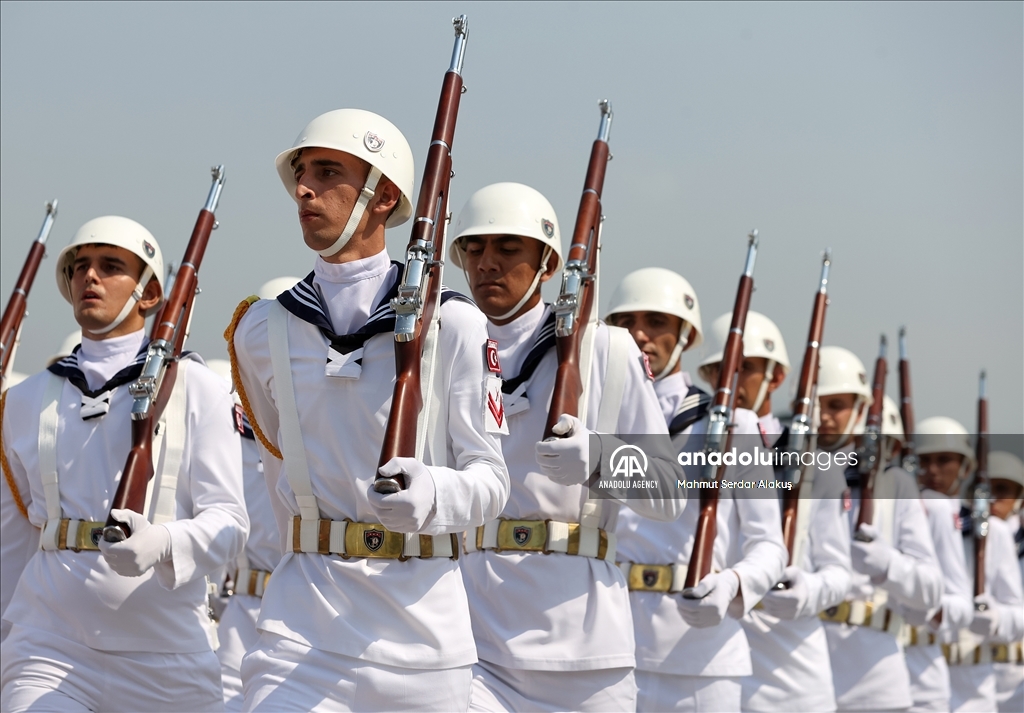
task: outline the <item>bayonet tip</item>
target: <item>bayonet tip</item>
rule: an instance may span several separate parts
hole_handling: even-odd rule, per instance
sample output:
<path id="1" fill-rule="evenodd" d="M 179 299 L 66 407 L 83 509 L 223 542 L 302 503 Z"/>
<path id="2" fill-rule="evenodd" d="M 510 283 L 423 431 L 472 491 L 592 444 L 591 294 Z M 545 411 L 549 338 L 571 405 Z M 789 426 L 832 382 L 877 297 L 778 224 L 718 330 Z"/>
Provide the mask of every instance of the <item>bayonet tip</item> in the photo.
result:
<path id="1" fill-rule="evenodd" d="M 899 335 L 900 339 L 901 339 L 905 338 L 906 334 L 906 328 L 905 326 L 901 326 L 899 330 Z"/>
<path id="2" fill-rule="evenodd" d="M 757 228 L 753 228 L 748 235 L 749 243 L 755 245 L 758 243 L 759 232 Z"/>
<path id="3" fill-rule="evenodd" d="M 46 203 L 46 209 L 47 213 L 53 215 L 54 217 L 57 215 L 58 205 L 58 201 L 56 198 Z"/>
<path id="4" fill-rule="evenodd" d="M 832 250 L 830 246 L 824 250 L 823 257 L 823 264 L 830 264 L 832 257 Z"/>
<path id="5" fill-rule="evenodd" d="M 222 164 L 211 167 L 211 174 L 214 181 L 219 182 L 223 182 L 225 178 L 225 171 L 224 166 L 225 165 Z"/>
<path id="6" fill-rule="evenodd" d="M 468 30 L 468 23 L 466 14 L 463 14 L 452 18 L 452 22 L 456 35 L 466 35 Z"/>
<path id="7" fill-rule="evenodd" d="M 612 107 L 609 99 L 603 99 L 599 101 L 599 105 L 602 115 L 612 115 Z"/>

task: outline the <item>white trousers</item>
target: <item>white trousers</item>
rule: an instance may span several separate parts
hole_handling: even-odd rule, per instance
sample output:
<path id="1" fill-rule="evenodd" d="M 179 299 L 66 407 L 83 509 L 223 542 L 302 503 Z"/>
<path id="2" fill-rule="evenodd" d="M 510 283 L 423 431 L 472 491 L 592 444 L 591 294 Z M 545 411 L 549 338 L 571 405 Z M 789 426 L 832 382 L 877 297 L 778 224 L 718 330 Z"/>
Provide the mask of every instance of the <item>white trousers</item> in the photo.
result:
<path id="1" fill-rule="evenodd" d="M 268 632 L 260 632 L 259 642 L 243 658 L 241 668 L 244 692 L 244 711 L 382 711 L 405 710 L 454 712 L 468 709 L 473 666 L 434 670 L 407 669 L 378 664 L 312 648 Z"/>
<path id="2" fill-rule="evenodd" d="M 904 650 L 907 669 L 910 677 L 910 688 L 913 704 L 909 710 L 913 713 L 929 711 L 950 711 L 950 688 L 948 667 L 940 645 L 936 644 L 928 646 L 906 646 Z"/>
<path id="3" fill-rule="evenodd" d="M 220 643 L 217 653 L 221 668 L 225 711 L 241 711 L 244 703 L 240 670 L 242 660 L 246 652 L 257 644 L 260 635 L 255 626 L 260 612 L 261 598 L 249 595 L 236 594 L 231 596 L 221 616 L 218 628 L 218 636 Z"/>
<path id="4" fill-rule="evenodd" d="M 637 712 L 720 713 L 734 713 L 740 710 L 742 694 L 741 679 L 737 677 L 686 676 L 654 673 L 637 669 L 635 675 L 638 689 Z"/>
<path id="5" fill-rule="evenodd" d="M 993 664 L 979 664 L 977 665 L 954 665 L 949 667 L 951 690 L 951 710 L 955 713 L 991 713 L 997 710 L 996 699 L 996 684 Z"/>
<path id="6" fill-rule="evenodd" d="M 994 667 L 996 678 L 996 694 L 997 710 L 1001 713 L 1008 712 L 1019 713 L 1024 710 L 1024 665 L 1009 663 L 996 663 Z"/>
<path id="7" fill-rule="evenodd" d="M 0 708 L 5 713 L 67 711 L 223 711 L 223 701 L 216 655 L 211 651 L 188 654 L 171 654 L 140 652 L 119 653 L 97 650 L 48 632 L 14 625 L 2 646 L 2 662 Z"/>
<path id="8" fill-rule="evenodd" d="M 469 710 L 493 712 L 518 711 L 550 712 L 563 711 L 635 711 L 637 690 L 632 668 L 623 668 L 571 671 L 548 671 L 509 669 L 490 662 L 482 661 L 473 666 L 473 678 Z"/>

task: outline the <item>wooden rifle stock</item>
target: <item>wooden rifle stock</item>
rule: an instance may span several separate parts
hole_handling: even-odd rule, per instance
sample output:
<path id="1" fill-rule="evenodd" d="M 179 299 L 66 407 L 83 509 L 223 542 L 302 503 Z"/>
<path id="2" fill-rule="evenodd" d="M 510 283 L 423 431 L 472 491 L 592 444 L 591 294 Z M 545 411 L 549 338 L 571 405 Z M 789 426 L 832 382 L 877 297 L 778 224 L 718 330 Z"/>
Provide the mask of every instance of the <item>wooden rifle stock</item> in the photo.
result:
<path id="1" fill-rule="evenodd" d="M 5 380 L 13 365 L 17 342 L 19 338 L 22 323 L 26 314 L 28 296 L 31 290 L 38 269 L 45 255 L 45 244 L 57 214 L 57 199 L 46 203 L 46 213 L 42 227 L 30 250 L 0 321 L 0 375 Z"/>
<path id="2" fill-rule="evenodd" d="M 610 103 L 606 100 L 600 103 L 602 117 L 598 135 L 593 143 L 583 190 L 575 223 L 572 241 L 563 273 L 562 288 L 554 308 L 556 316 L 556 350 L 558 361 L 555 381 L 543 438 L 555 437 L 552 430 L 562 414 L 580 417 L 579 408 L 583 392 L 584 376 L 581 372 L 581 352 L 583 336 L 592 315 L 602 214 L 601 200 L 607 164 L 610 159 L 608 137 L 612 115 Z"/>
<path id="3" fill-rule="evenodd" d="M 223 165 L 212 168 L 213 182 L 206 204 L 199 214 L 169 295 L 154 321 L 150 336 L 149 352 L 141 375 L 129 388 L 134 398 L 131 415 L 132 443 L 103 531 L 103 538 L 114 543 L 131 536 L 131 530 L 126 524 L 115 519 L 111 512 L 116 509 L 127 509 L 143 514 L 148 484 L 154 473 L 152 446 L 153 431 L 163 412 L 175 385 L 178 360 L 183 349 L 198 288 L 198 273 L 211 233 L 217 226 L 215 212 L 224 180 Z"/>
<path id="4" fill-rule="evenodd" d="M 972 490 L 972 508 L 974 557 L 975 562 L 974 597 L 986 592 L 986 545 L 989 527 L 990 487 L 988 468 L 989 435 L 987 399 L 986 394 L 986 372 L 982 371 L 979 378 L 979 394 L 977 410 L 977 421 L 978 429 L 976 445 L 976 457 L 977 463 Z M 988 608 L 983 604 L 975 606 L 980 610 Z"/>
<path id="5" fill-rule="evenodd" d="M 820 346 L 822 339 L 828 302 L 827 287 L 831 258 L 830 250 L 825 250 L 819 287 L 814 299 L 807 343 L 801 369 L 794 405 L 794 412 L 790 427 L 791 451 L 800 455 L 814 448 L 814 440 L 811 434 L 814 402 L 816 390 Z M 789 565 L 798 565 L 793 560 L 800 484 L 805 467 L 799 461 L 795 466 L 791 465 L 786 471 L 786 479 L 794 484 L 792 488 L 784 493 L 782 512 L 783 537 L 789 556 Z"/>
<path id="6" fill-rule="evenodd" d="M 879 355 L 876 361 L 872 385 L 872 403 L 868 411 L 864 437 L 864 446 L 858 463 L 860 471 L 860 506 L 854 535 L 854 539 L 863 540 L 865 536 L 859 533 L 860 525 L 873 524 L 874 517 L 873 502 L 873 491 L 877 475 L 884 467 L 885 438 L 882 434 L 882 414 L 887 368 L 886 356 L 887 342 L 885 335 L 881 335 Z M 850 418 L 854 418 L 858 415 L 853 413 Z"/>
<path id="7" fill-rule="evenodd" d="M 743 333 L 753 288 L 753 273 L 758 244 L 758 232 L 755 228 L 748 236 L 748 249 L 744 271 L 740 278 L 733 309 L 730 329 L 723 352 L 716 391 L 712 400 L 705 450 L 709 455 L 714 452 L 725 453 L 730 447 L 732 426 L 731 421 L 738 372 L 743 356 Z M 719 488 L 701 488 L 697 526 L 684 584 L 683 597 L 694 598 L 689 592 L 711 571 L 714 544 L 717 534 L 717 508 Z M 701 480 L 720 481 L 723 467 L 708 465 L 702 469 Z"/>
<path id="8" fill-rule="evenodd" d="M 444 77 L 408 247 L 406 265 L 398 295 L 392 303 L 396 313 L 395 345 L 396 381 L 377 468 L 397 457 L 416 457 L 419 416 L 422 410 L 421 367 L 425 338 L 434 320 L 440 293 L 452 163 L 451 154 L 463 86 L 461 74 L 468 31 L 466 15 L 453 19 L 456 37 L 451 64 Z M 383 476 L 378 472 L 373 486 L 377 492 L 391 493 L 407 487 L 403 475 Z"/>
<path id="9" fill-rule="evenodd" d="M 913 437 L 915 426 L 915 420 L 913 411 L 909 360 L 906 345 L 906 327 L 901 327 L 899 334 L 899 346 L 900 356 L 899 367 L 900 389 L 900 411 L 905 439 L 901 454 L 901 461 L 902 467 L 913 475 L 917 473 L 917 462 Z"/>

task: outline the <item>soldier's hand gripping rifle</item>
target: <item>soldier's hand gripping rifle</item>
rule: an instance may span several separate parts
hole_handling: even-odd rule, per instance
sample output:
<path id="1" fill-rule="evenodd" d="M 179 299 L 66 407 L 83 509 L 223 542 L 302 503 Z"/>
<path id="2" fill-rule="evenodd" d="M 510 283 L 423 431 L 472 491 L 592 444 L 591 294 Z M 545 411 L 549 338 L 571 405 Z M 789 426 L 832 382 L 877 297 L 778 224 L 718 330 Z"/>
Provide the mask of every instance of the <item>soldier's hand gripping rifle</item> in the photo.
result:
<path id="1" fill-rule="evenodd" d="M 212 168 L 212 185 L 206 202 L 199 214 L 169 295 L 152 327 L 147 356 L 140 377 L 128 386 L 133 399 L 131 413 L 132 443 L 110 510 L 127 509 L 143 514 L 148 483 L 153 476 L 152 440 L 154 427 L 162 414 L 175 383 L 177 367 L 187 333 L 198 288 L 198 273 L 211 233 L 217 226 L 215 214 L 223 186 L 225 174 L 223 165 Z M 102 535 L 107 542 L 119 542 L 132 535 L 129 526 L 109 514 Z"/>
<path id="2" fill-rule="evenodd" d="M 57 199 L 46 203 L 46 213 L 43 224 L 36 239 L 33 243 L 3 314 L 0 324 L 0 374 L 4 382 L 12 367 L 23 320 L 26 314 L 27 300 L 39 266 L 45 255 L 45 244 L 57 214 Z"/>
<path id="3" fill-rule="evenodd" d="M 450 65 L 444 78 L 411 234 L 406 253 L 406 266 L 397 296 L 391 303 L 396 313 L 395 340 L 396 380 L 378 468 L 396 457 L 417 457 L 420 414 L 423 406 L 421 383 L 421 366 L 427 334 L 437 329 L 450 182 L 452 175 L 451 153 L 463 86 L 462 70 L 468 33 L 468 24 L 465 14 L 453 19 L 455 41 Z M 378 471 L 373 486 L 377 493 L 393 493 L 405 488 L 405 479 L 402 475 L 382 476 Z"/>
<path id="4" fill-rule="evenodd" d="M 795 463 L 791 461 L 784 472 L 784 479 L 794 485 L 784 493 L 782 513 L 783 538 L 789 555 L 789 565 L 794 566 L 798 565 L 793 559 L 795 540 L 797 513 L 800 495 L 799 487 L 809 468 L 816 467 L 812 461 L 811 465 L 803 465 L 802 454 L 816 450 L 816 434 L 812 433 L 812 421 L 816 391 L 820 345 L 822 340 L 828 299 L 827 289 L 831 258 L 830 250 L 826 250 L 823 258 L 819 288 L 814 299 L 809 332 L 794 404 L 794 413 L 789 428 L 789 440 L 787 451 L 798 453 L 798 459 Z"/>
<path id="5" fill-rule="evenodd" d="M 900 411 L 905 437 L 905 442 L 902 448 L 901 463 L 902 467 L 912 475 L 916 475 L 918 465 L 913 438 L 915 424 L 912 403 L 912 397 L 908 355 L 906 347 L 906 327 L 901 327 L 899 333 L 899 349 L 900 359 L 899 363 L 900 393 L 901 400 Z"/>
<path id="6" fill-rule="evenodd" d="M 977 415 L 978 431 L 976 445 L 976 457 L 977 465 L 971 489 L 972 493 L 971 517 L 973 526 L 975 569 L 974 594 L 975 598 L 985 593 L 986 574 L 986 544 L 989 528 L 989 523 L 991 492 L 988 468 L 989 435 L 988 430 L 988 413 L 986 393 L 986 373 L 983 369 L 979 377 L 979 393 Z M 975 608 L 981 611 L 988 609 L 985 603 L 976 603 Z"/>
<path id="7" fill-rule="evenodd" d="M 858 465 L 860 480 L 860 506 L 854 536 L 857 541 L 871 541 L 870 537 L 861 532 L 861 525 L 872 525 L 874 520 L 873 495 L 877 474 L 885 468 L 886 454 L 886 439 L 882 433 L 882 414 L 887 368 L 886 356 L 887 350 L 887 341 L 884 334 L 880 339 L 879 355 L 876 360 L 872 388 L 873 402 L 868 411 L 865 429 L 858 454 Z M 852 419 L 857 414 L 851 414 Z"/>
<path id="8" fill-rule="evenodd" d="M 562 414 L 586 418 L 580 413 L 584 390 L 585 375 L 581 363 L 583 338 L 594 307 L 602 215 L 601 199 L 607 166 L 610 156 L 608 141 L 613 116 L 610 103 L 605 99 L 599 103 L 601 115 L 598 134 L 593 144 L 567 261 L 564 268 L 560 293 L 554 305 L 556 344 L 558 363 L 554 387 L 543 439 L 555 437 L 552 430 Z"/>
<path id="9" fill-rule="evenodd" d="M 699 480 L 718 483 L 723 466 L 713 465 L 711 455 L 716 452 L 719 456 L 717 462 L 721 463 L 721 457 L 730 447 L 735 384 L 743 356 L 743 334 L 753 288 L 753 275 L 758 245 L 758 232 L 755 228 L 749 235 L 745 267 L 739 282 L 732 315 L 732 321 L 724 349 L 715 393 L 712 400 L 704 451 L 707 455 Z M 694 542 L 688 565 L 682 596 L 689 599 L 698 598 L 692 590 L 711 572 L 714 542 L 717 535 L 717 509 L 719 488 L 700 489 L 699 512 Z"/>

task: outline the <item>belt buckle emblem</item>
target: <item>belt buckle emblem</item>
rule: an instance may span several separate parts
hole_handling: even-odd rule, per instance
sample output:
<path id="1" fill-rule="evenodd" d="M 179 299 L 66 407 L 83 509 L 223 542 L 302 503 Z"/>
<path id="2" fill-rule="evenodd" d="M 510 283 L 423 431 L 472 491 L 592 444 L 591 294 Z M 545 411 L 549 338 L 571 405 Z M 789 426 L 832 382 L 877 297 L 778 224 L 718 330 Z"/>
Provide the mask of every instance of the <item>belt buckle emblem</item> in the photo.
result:
<path id="1" fill-rule="evenodd" d="M 364 531 L 363 536 L 364 543 L 368 550 L 372 552 L 376 552 L 380 549 L 384 542 L 384 531 L 377 529 L 371 529 Z"/>
<path id="2" fill-rule="evenodd" d="M 525 526 L 516 526 L 513 531 L 513 538 L 515 543 L 520 546 L 524 546 L 530 539 L 532 532 L 532 528 Z"/>
<path id="3" fill-rule="evenodd" d="M 658 582 L 658 572 L 653 569 L 644 569 L 642 575 L 642 581 L 646 587 L 652 587 Z"/>

